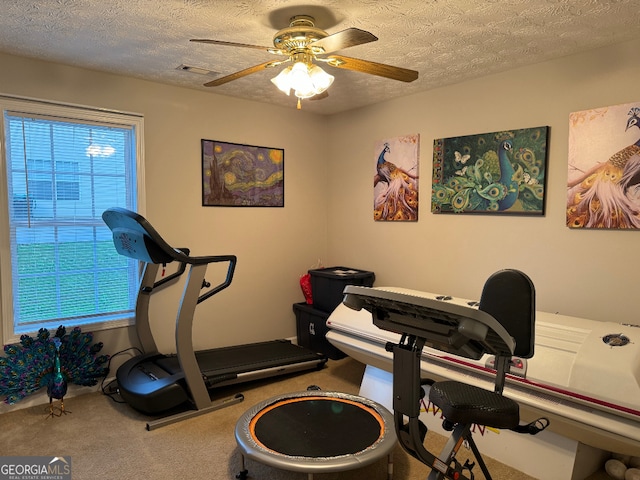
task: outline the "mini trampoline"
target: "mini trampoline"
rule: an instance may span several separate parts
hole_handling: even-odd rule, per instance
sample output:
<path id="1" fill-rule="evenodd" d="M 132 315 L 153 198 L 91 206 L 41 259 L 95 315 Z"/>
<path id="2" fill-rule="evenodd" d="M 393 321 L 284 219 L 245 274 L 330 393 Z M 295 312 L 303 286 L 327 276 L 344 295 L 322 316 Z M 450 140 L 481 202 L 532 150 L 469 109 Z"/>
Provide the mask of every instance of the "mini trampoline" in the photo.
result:
<path id="1" fill-rule="evenodd" d="M 388 478 L 392 479 L 392 451 L 397 441 L 392 414 L 387 409 L 375 402 L 359 396 L 342 393 L 311 390 L 277 396 L 254 406 L 243 414 L 236 424 L 235 437 L 242 455 L 242 470 L 236 477 L 240 479 L 247 478 L 248 473 L 245 467 L 245 457 L 275 468 L 307 473 L 310 480 L 314 473 L 336 472 L 360 468 L 370 464 L 387 455 L 388 461 Z"/>

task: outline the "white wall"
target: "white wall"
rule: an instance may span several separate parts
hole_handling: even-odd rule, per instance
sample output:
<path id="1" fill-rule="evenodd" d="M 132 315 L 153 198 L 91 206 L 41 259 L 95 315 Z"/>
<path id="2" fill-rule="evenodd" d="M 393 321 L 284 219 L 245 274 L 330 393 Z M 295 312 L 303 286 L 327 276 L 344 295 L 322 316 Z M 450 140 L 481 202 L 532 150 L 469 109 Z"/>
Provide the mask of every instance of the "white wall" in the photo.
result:
<path id="1" fill-rule="evenodd" d="M 0 54 L 0 93 L 141 113 L 145 120 L 145 139 L 146 217 L 171 245 L 189 247 L 193 255 L 235 254 L 239 258 L 232 286 L 198 306 L 195 320 L 194 343 L 198 349 L 295 336 L 295 319 L 291 304 L 304 300 L 299 285 L 299 277 L 320 257 L 326 257 L 326 229 L 327 169 L 324 147 L 328 129 L 324 118 L 293 108 L 283 108 L 192 90 Z M 285 208 L 225 208 L 201 206 L 201 138 L 283 148 L 285 152 Z M 174 351 L 174 322 L 182 287 L 177 285 L 157 294 L 151 311 L 159 348 L 166 352 Z M 97 334 L 105 344 L 104 351 L 113 353 L 129 345 L 135 336 L 127 328 Z M 224 276 L 206 275 L 211 283 L 222 280 Z"/>
<path id="2" fill-rule="evenodd" d="M 496 270 L 507 267 L 518 268 L 527 273 L 536 284 L 538 309 L 606 321 L 639 323 L 636 307 L 640 261 L 635 250 L 640 242 L 639 232 L 617 231 L 573 230 L 565 226 L 569 112 L 632 102 L 640 103 L 638 50 L 640 43 L 636 41 L 588 53 L 564 58 L 423 93 L 332 117 L 329 163 L 329 258 L 331 262 L 375 271 L 378 285 L 392 285 L 477 299 L 486 278 Z M 532 127 L 550 125 L 550 140 L 545 217 L 434 214 L 430 212 L 433 139 Z M 377 156 L 373 146 L 379 140 L 412 133 L 420 133 L 420 210 L 418 223 L 373 222 L 373 178 Z M 634 143 L 640 135 L 636 128 L 626 132 L 629 144 Z"/>

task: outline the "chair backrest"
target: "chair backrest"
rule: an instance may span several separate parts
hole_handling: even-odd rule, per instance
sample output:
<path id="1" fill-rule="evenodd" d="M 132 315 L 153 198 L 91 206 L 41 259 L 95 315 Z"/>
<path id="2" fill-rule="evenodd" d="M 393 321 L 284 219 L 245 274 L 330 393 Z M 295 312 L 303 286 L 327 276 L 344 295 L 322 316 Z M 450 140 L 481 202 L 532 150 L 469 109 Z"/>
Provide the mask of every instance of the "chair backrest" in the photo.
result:
<path id="1" fill-rule="evenodd" d="M 516 340 L 514 355 L 523 358 L 530 358 L 534 356 L 535 333 L 535 289 L 533 283 L 527 275 L 520 271 L 512 269 L 505 269 L 497 272 L 490 276 L 483 287 L 479 308 L 493 316 L 507 331 Z"/>

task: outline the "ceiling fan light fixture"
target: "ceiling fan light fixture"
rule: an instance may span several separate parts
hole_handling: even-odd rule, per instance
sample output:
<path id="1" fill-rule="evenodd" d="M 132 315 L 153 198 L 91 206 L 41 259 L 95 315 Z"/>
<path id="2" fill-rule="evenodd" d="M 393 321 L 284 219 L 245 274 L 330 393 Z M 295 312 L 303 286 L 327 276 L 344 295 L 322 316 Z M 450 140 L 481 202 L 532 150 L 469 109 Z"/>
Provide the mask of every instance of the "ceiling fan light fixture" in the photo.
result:
<path id="1" fill-rule="evenodd" d="M 316 89 L 316 94 L 322 93 L 331 86 L 334 80 L 334 76 L 327 73 L 320 67 L 314 64 L 309 70 L 309 75 Z"/>
<path id="2" fill-rule="evenodd" d="M 291 86 L 294 91 L 296 97 L 301 98 L 309 98 L 315 94 L 315 87 L 311 78 L 308 65 L 302 62 L 295 62 L 289 75 Z"/>
<path id="3" fill-rule="evenodd" d="M 291 83 L 290 74 L 293 67 L 289 66 L 284 69 L 275 77 L 270 80 L 277 88 L 288 96 L 290 95 L 290 91 L 292 87 Z"/>
<path id="4" fill-rule="evenodd" d="M 292 88 L 296 97 L 303 99 L 312 97 L 325 91 L 333 83 L 334 77 L 328 74 L 318 66 L 299 61 L 292 66 L 286 68 L 271 80 L 278 89 L 289 95 Z"/>

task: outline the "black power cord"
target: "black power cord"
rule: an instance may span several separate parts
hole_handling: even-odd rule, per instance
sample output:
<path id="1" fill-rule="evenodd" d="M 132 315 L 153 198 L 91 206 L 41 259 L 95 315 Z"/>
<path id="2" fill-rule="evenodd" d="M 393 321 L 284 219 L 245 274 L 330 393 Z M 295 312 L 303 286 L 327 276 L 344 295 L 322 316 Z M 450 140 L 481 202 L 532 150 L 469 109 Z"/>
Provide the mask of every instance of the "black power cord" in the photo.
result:
<path id="1" fill-rule="evenodd" d="M 105 385 L 105 381 L 108 375 L 109 375 L 111 362 L 114 358 L 118 356 L 126 353 L 130 351 L 135 351 L 138 355 L 142 354 L 142 351 L 137 347 L 129 347 L 114 354 L 110 356 L 107 366 L 106 374 L 102 379 L 101 383 L 100 388 L 103 394 L 108 397 L 113 401 L 117 403 L 127 403 L 120 398 L 118 385 L 116 379 L 112 380 Z"/>

